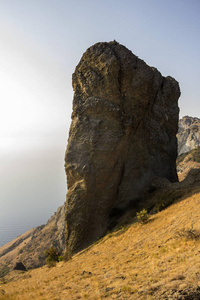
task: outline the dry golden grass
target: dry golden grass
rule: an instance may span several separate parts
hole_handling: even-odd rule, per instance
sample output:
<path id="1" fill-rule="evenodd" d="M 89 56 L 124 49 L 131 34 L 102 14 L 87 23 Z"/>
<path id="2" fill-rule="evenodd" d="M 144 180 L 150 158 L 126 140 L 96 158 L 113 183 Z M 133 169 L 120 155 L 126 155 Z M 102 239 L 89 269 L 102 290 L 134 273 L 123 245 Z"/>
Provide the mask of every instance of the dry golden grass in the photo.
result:
<path id="1" fill-rule="evenodd" d="M 200 158 L 200 147 L 197 147 L 197 148 L 190 151 L 186 153 L 184 153 L 177 158 L 177 168 L 179 180 L 180 181 L 184 180 L 191 169 L 199 169 L 200 167 L 199 156 Z"/>
<path id="2" fill-rule="evenodd" d="M 149 223 L 143 225 L 136 223 L 129 226 L 125 229 L 109 234 L 98 243 L 76 255 L 69 262 L 60 262 L 54 268 L 43 267 L 39 269 L 32 270 L 22 274 L 16 273 L 12 273 L 0 283 L 0 299 L 104 299 L 162 299 L 161 295 L 164 291 L 177 290 L 186 290 L 190 288 L 197 288 L 200 284 L 200 241 L 199 237 L 200 229 L 200 193 L 197 193 L 185 199 L 150 217 Z M 189 231 L 193 230 L 195 236 L 186 235 Z"/>

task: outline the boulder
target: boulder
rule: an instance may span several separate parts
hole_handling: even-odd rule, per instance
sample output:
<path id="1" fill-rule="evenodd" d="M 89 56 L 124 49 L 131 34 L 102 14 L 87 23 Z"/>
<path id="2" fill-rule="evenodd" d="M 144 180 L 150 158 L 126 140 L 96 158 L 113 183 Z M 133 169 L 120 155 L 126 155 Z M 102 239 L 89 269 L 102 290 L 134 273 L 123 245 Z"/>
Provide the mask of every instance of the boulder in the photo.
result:
<path id="1" fill-rule="evenodd" d="M 109 226 L 112 217 L 115 212 L 119 212 L 140 199 L 150 188 L 152 180 L 159 178 L 165 178 L 172 182 L 178 181 L 176 169 L 178 119 L 179 115 L 178 100 L 180 93 L 179 84 L 171 77 L 163 77 L 157 69 L 149 66 L 125 47 L 114 41 L 107 43 L 98 43 L 88 49 L 83 55 L 73 75 L 73 84 L 74 94 L 72 120 L 65 159 L 65 165 L 68 189 L 66 204 L 66 230 L 65 234 L 66 252 L 69 256 L 83 249 L 104 235 Z"/>
<path id="2" fill-rule="evenodd" d="M 16 262 L 15 267 L 14 265 L 14 270 L 16 270 L 27 271 L 27 270 L 23 263 L 21 262 Z"/>

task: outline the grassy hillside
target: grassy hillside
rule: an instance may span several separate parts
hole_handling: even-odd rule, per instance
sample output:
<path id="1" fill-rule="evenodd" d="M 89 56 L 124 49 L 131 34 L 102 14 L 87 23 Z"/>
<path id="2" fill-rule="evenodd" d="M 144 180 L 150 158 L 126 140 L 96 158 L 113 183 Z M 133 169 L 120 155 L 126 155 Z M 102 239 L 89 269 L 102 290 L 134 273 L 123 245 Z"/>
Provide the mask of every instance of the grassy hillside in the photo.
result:
<path id="1" fill-rule="evenodd" d="M 76 255 L 69 262 L 61 262 L 52 268 L 44 267 L 23 273 L 15 271 L 4 278 L 0 284 L 0 299 L 98 299 L 171 299 L 200 299 L 200 262 L 199 258 L 200 252 L 200 191 L 196 190 L 191 196 L 182 198 L 176 203 L 156 214 L 152 215 L 146 224 L 140 224 L 134 220 L 131 224 L 117 231 L 110 233 L 99 242 L 82 252 Z"/>
<path id="2" fill-rule="evenodd" d="M 180 181 L 184 179 L 187 175 L 190 170 L 194 168 L 200 168 L 200 147 L 198 147 L 188 152 L 181 154 L 177 159 L 177 170 L 179 177 L 179 179 Z"/>
<path id="3" fill-rule="evenodd" d="M 177 165 L 179 165 L 182 161 L 186 159 L 186 162 L 192 161 L 195 162 L 200 163 L 200 146 L 188 152 L 184 153 L 179 156 L 178 155 L 177 161 Z"/>
<path id="4" fill-rule="evenodd" d="M 58 208 L 57 212 L 49 219 L 46 225 L 39 226 L 28 231 L 8 243 L 0 248 L 0 277 L 4 275 L 14 268 L 15 264 L 19 261 L 23 261 L 28 269 L 40 267 L 44 265 L 46 257 L 44 251 L 51 247 L 56 247 L 60 251 L 64 250 L 64 227 L 65 229 L 64 220 L 64 206 Z"/>
<path id="5" fill-rule="evenodd" d="M 0 299 L 55 299 L 144 299 L 183 299 L 188 300 L 200 299 L 200 207 L 200 172 L 191 172 L 191 168 L 200 168 L 198 159 L 200 152 L 200 147 L 186 154 L 182 155 L 178 162 L 179 179 L 184 181 L 170 185 L 167 181 L 161 182 L 162 188 L 157 191 L 150 193 L 145 201 L 145 207 L 151 215 L 146 223 L 142 224 L 137 221 L 136 212 L 145 208 L 139 203 L 124 214 L 113 231 L 109 233 L 101 240 L 87 249 L 76 255 L 70 260 L 66 262 L 60 262 L 54 267 L 50 268 L 46 266 L 26 272 L 14 271 L 0 279 Z"/>

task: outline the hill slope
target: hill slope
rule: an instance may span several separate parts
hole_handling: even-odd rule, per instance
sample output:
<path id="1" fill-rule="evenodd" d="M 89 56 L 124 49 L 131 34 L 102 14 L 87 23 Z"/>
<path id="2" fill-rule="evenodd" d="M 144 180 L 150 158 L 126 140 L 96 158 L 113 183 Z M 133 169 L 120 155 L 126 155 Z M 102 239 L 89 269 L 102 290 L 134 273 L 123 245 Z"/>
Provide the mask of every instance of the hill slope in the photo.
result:
<path id="1" fill-rule="evenodd" d="M 190 196 L 184 197 L 178 202 L 172 205 L 166 209 L 156 214 L 151 216 L 149 222 L 143 225 L 133 221 L 132 224 L 116 232 L 110 233 L 98 243 L 76 255 L 72 259 L 67 262 L 59 262 L 56 267 L 50 268 L 46 266 L 20 274 L 16 271 L 5 277 L 0 285 L 0 299 L 98 299 L 200 299 L 200 262 L 199 258 L 200 246 L 200 190 L 196 187 Z"/>
<path id="2" fill-rule="evenodd" d="M 179 178 L 179 181 L 181 181 L 186 178 L 187 174 L 189 173 L 191 169 L 199 169 L 200 167 L 200 146 L 198 146 L 198 147 L 188 152 L 184 153 L 183 153 L 178 157 L 177 162 L 177 170 Z"/>
<path id="3" fill-rule="evenodd" d="M 42 225 L 32 229 L 10 242 L 0 248 L 0 276 L 4 275 L 10 270 L 12 270 L 16 262 L 22 261 L 28 269 L 39 267 L 45 264 L 46 257 L 44 251 L 50 247 L 57 247 L 58 250 L 63 251 L 64 249 L 64 230 L 65 226 L 64 217 L 64 205 L 59 207 L 57 211 L 48 221 L 46 225 Z"/>

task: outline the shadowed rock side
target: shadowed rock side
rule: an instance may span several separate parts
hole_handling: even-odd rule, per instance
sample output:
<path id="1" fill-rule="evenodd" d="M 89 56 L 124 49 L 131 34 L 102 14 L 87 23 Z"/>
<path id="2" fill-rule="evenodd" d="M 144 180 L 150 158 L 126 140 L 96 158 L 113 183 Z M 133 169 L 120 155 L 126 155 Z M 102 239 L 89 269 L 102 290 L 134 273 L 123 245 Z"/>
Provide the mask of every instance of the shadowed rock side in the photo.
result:
<path id="1" fill-rule="evenodd" d="M 73 75 L 73 84 L 74 94 L 72 120 L 65 160 L 68 188 L 66 207 L 66 252 L 70 255 L 83 249 L 99 238 L 104 235 L 109 226 L 111 216 L 138 200 L 150 188 L 152 179 L 157 177 L 166 178 L 171 182 L 177 181 L 176 165 L 177 149 L 176 135 L 178 128 L 178 117 L 179 111 L 177 102 L 180 95 L 179 85 L 172 77 L 163 77 L 158 70 L 146 64 L 125 47 L 115 42 L 95 44 L 84 53 Z"/>

